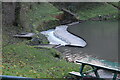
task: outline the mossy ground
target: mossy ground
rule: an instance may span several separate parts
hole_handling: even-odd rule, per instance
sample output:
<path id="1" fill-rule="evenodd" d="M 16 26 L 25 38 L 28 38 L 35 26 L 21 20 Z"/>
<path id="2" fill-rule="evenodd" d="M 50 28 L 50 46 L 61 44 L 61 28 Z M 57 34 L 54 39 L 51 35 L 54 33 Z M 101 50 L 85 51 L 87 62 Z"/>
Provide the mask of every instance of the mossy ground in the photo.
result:
<path id="1" fill-rule="evenodd" d="M 94 18 L 99 18 L 99 16 L 102 17 L 108 17 L 109 16 L 108 20 L 109 19 L 113 19 L 118 17 L 118 8 L 117 8 L 110 4 L 113 4 L 117 6 L 118 6 L 118 2 L 114 3 L 114 2 L 109 4 L 105 2 L 80 2 L 78 3 L 73 2 L 69 3 L 62 3 L 63 4 L 62 8 L 63 7 L 69 10 L 73 13 L 77 15 L 75 17 L 79 20 L 86 20 Z M 56 6 L 59 8 L 61 8 L 61 3 L 57 3 L 59 4 L 55 5 Z"/>
<path id="2" fill-rule="evenodd" d="M 9 45 L 5 47 L 3 47 L 3 54 L 2 52 L 3 58 L 3 75 L 20 76 L 24 77 L 41 78 L 61 78 L 69 74 L 68 73 L 68 72 L 73 71 L 79 71 L 79 67 L 80 65 L 75 64 L 67 62 L 64 60 L 57 58 L 55 58 L 53 54 L 58 54 L 59 52 L 55 51 L 57 50 L 47 48 L 39 49 L 34 48 L 26 45 L 23 43 L 19 43 L 15 44 Z"/>
<path id="3" fill-rule="evenodd" d="M 28 7 L 30 3 L 21 3 L 21 5 L 26 6 L 24 10 L 25 10 L 27 11 L 23 14 L 22 12 L 21 15 L 21 19 L 25 22 L 22 22 L 26 25 L 23 25 L 24 28 L 25 26 L 28 31 L 29 31 L 29 30 L 34 32 L 34 30 L 39 30 L 39 31 L 48 29 L 52 27 L 52 28 L 56 26 L 56 25 L 60 25 L 58 24 L 59 20 L 56 18 L 54 17 L 61 14 L 63 14 L 63 12 L 59 10 L 50 3 L 45 2 L 47 3 L 41 2 L 41 3 L 37 4 L 39 3 L 31 3 L 31 9 L 28 9 Z"/>
<path id="4" fill-rule="evenodd" d="M 112 4 L 116 6 L 116 7 L 120 7 L 119 4 L 119 2 L 110 2 L 110 4 Z"/>
<path id="5" fill-rule="evenodd" d="M 77 14 L 80 20 L 85 20 L 96 17 L 103 16 L 107 16 L 114 15 L 111 17 L 116 18 L 118 14 L 118 9 L 109 4 L 105 3 L 101 4 L 89 4 L 85 6 L 84 7 L 79 9 L 77 12 Z M 91 6 L 92 6 L 92 7 L 91 8 Z"/>

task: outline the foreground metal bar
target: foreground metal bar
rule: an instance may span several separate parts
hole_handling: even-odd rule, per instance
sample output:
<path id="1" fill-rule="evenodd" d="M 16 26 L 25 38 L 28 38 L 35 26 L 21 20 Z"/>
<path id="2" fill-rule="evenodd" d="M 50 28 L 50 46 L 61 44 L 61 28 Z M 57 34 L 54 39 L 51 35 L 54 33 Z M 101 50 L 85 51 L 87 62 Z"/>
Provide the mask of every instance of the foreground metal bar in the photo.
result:
<path id="1" fill-rule="evenodd" d="M 40 79 L 32 78 L 24 77 L 14 76 L 4 75 L 0 75 L 0 79 L 5 80 L 50 80 L 48 79 Z"/>
<path id="2" fill-rule="evenodd" d="M 85 64 L 82 64 L 80 68 L 80 73 L 83 78 L 84 76 L 83 71 Z"/>

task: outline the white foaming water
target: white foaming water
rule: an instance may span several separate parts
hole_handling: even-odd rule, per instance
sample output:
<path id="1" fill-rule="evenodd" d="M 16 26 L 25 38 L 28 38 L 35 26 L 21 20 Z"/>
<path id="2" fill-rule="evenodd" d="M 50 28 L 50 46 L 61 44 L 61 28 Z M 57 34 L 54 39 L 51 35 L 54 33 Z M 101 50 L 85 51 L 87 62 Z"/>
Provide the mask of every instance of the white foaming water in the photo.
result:
<path id="1" fill-rule="evenodd" d="M 63 41 L 60 39 L 56 37 L 55 37 L 53 33 L 55 29 L 50 29 L 52 30 L 42 31 L 41 34 L 44 34 L 47 38 L 49 40 L 49 44 L 53 44 L 58 45 L 60 44 L 64 46 L 68 44 L 69 43 L 67 43 L 64 41 Z"/>

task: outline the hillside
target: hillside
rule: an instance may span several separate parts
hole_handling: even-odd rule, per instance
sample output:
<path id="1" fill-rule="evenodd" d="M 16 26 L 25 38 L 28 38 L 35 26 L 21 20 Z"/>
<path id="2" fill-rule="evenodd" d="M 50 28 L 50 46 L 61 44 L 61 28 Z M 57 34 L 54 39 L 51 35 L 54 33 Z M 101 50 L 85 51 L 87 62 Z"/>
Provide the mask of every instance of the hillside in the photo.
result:
<path id="1" fill-rule="evenodd" d="M 52 29 L 59 25 L 63 24 L 67 24 L 76 21 L 96 20 L 100 21 L 101 20 L 109 20 L 118 19 L 118 8 L 113 6 L 113 5 L 106 3 L 56 3 L 52 3 L 34 2 L 36 3 L 30 2 L 19 2 L 21 3 L 5 2 L 7 3 L 2 3 L 2 42 L 2 57 L 3 63 L 1 66 L 3 75 L 20 76 L 24 77 L 41 78 L 58 78 L 69 77 L 68 72 L 73 71 L 78 71 L 80 65 L 69 62 L 67 62 L 65 58 L 62 56 L 62 52 L 57 51 L 53 48 L 35 48 L 28 45 L 28 43 L 36 44 L 37 40 L 41 44 L 48 44 L 48 41 L 45 36 L 39 33 L 40 32 L 45 30 Z M 13 35 L 22 33 L 26 33 L 24 32 L 32 32 L 36 34 L 37 35 L 31 38 L 36 40 L 35 41 L 35 42 L 30 39 L 22 38 L 17 38 L 13 37 Z M 66 13 L 62 8 L 66 9 L 67 10 L 76 15 L 76 16 L 69 14 L 69 12 Z M 118 6 L 117 3 L 111 3 Z M 86 66 L 86 70 L 90 69 Z"/>

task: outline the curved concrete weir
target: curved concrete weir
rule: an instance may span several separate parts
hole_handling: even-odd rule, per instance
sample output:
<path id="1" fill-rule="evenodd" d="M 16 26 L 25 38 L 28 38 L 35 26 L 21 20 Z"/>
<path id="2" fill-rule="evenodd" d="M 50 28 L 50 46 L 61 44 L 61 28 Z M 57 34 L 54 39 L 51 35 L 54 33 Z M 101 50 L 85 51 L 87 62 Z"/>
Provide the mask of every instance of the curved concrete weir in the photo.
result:
<path id="1" fill-rule="evenodd" d="M 85 47 L 87 43 L 82 39 L 72 34 L 67 31 L 68 26 L 64 25 L 62 26 L 60 26 L 56 27 L 55 32 L 54 30 L 54 35 L 66 42 L 70 44 L 68 45 L 77 46 Z"/>
<path id="2" fill-rule="evenodd" d="M 68 26 L 64 25 L 60 25 L 62 26 L 58 26 L 54 29 L 46 31 L 40 32 L 45 35 L 46 35 L 50 43 L 50 44 L 54 44 L 59 45 L 57 44 L 64 45 L 69 45 L 76 46 L 85 47 L 87 43 L 82 39 L 76 36 L 75 36 L 67 31 Z"/>

